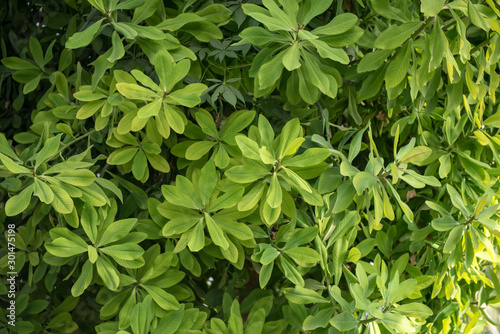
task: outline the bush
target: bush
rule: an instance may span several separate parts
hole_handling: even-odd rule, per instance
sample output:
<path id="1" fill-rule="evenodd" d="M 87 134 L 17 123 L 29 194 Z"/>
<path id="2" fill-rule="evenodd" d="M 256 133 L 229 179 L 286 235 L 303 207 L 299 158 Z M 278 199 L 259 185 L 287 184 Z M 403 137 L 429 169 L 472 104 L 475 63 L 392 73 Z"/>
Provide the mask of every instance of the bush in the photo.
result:
<path id="1" fill-rule="evenodd" d="M 1 333 L 233 333 L 477 333 L 499 322 L 491 308 L 500 307 L 498 190 L 500 137 L 500 113 L 496 99 L 500 45 L 499 7 L 492 1 L 329 0 L 173 1 L 151 0 L 48 0 L 40 3 L 11 0 L 0 8 L 2 59 L 0 89 L 1 120 L 0 127 L 1 260 L 3 313 Z"/>

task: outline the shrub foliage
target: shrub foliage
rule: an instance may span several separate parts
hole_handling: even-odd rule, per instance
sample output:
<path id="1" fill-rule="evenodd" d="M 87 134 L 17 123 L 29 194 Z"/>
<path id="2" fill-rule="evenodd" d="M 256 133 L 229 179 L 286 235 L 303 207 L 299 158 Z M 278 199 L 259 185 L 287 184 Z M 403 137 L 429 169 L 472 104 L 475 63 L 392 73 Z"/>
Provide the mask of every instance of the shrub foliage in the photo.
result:
<path id="1" fill-rule="evenodd" d="M 498 188 L 499 184 L 500 114 L 496 96 L 499 84 L 500 33 L 498 1 L 486 0 L 342 0 L 165 1 L 161 0 L 50 0 L 39 2 L 9 1 L 1 6 L 0 164 L 1 273 L 17 272 L 15 327 L 10 324 L 4 307 L 0 333 L 204 333 L 208 334 L 273 333 L 477 333 L 498 321 L 485 309 L 500 306 Z M 2 300 L 9 303 L 7 283 L 1 281 Z M 12 239 L 8 226 L 16 226 Z"/>

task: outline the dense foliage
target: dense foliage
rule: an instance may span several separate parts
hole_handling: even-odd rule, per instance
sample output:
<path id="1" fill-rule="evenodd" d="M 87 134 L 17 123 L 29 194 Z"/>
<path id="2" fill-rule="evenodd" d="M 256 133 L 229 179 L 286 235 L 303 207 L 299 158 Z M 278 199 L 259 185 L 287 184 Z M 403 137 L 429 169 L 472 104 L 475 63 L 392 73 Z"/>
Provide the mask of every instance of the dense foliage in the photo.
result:
<path id="1" fill-rule="evenodd" d="M 202 333 L 211 334 L 270 333 L 476 333 L 499 324 L 492 309 L 500 307 L 499 246 L 500 105 L 496 99 L 499 84 L 500 36 L 500 6 L 494 0 L 278 0 L 191 1 L 135 0 L 47 0 L 40 2 L 11 0 L 0 5 L 1 64 L 0 69 L 0 210 L 1 228 L 0 274 L 17 273 L 15 298 L 9 297 L 10 283 L 2 280 L 0 291 L 5 306 L 15 299 L 15 321 L 8 325 L 10 311 L 3 307 L 0 333 Z"/>

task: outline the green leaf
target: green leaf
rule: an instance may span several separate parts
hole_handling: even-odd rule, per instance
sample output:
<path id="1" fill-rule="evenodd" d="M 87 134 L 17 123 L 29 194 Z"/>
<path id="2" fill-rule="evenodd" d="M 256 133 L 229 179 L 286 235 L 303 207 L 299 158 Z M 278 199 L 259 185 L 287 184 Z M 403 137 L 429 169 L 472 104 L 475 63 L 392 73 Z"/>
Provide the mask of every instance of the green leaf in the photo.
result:
<path id="1" fill-rule="evenodd" d="M 112 35 L 112 52 L 110 56 L 108 57 L 108 61 L 113 63 L 117 60 L 122 58 L 125 54 L 124 46 L 120 37 L 116 31 L 114 31 Z"/>
<path id="2" fill-rule="evenodd" d="M 77 113 L 76 118 L 79 119 L 86 119 L 93 116 L 93 115 L 105 105 L 106 101 L 102 100 L 97 100 L 99 101 L 94 101 L 87 103 L 80 107 L 80 108 Z"/>
<path id="3" fill-rule="evenodd" d="M 313 30 L 312 33 L 318 35 L 338 35 L 344 33 L 356 25 L 358 18 L 357 16 L 351 13 L 344 13 L 334 17 L 334 19 L 327 24 L 319 27 Z"/>
<path id="4" fill-rule="evenodd" d="M 238 183 L 250 183 L 267 176 L 270 176 L 271 174 L 268 169 L 260 165 L 256 164 L 243 164 L 245 165 L 236 166 L 229 169 L 225 174 L 231 181 Z"/>
<path id="5" fill-rule="evenodd" d="M 131 39 L 131 40 L 136 38 L 138 34 L 132 27 L 122 22 L 117 22 L 119 23 L 112 22 L 112 24 L 115 30 L 121 34 L 127 39 Z M 108 57 L 110 56 L 109 54 Z"/>
<path id="6" fill-rule="evenodd" d="M 259 154 L 262 162 L 263 162 L 268 165 L 273 164 L 277 161 L 276 159 L 271 152 L 269 152 L 266 146 L 264 146 L 259 149 Z"/>
<path id="7" fill-rule="evenodd" d="M 174 18 L 170 18 L 160 23 L 157 27 L 163 30 L 176 31 L 183 27 L 185 25 L 190 22 L 199 21 L 203 21 L 204 19 L 198 15 L 193 13 L 181 13 Z"/>
<path id="8" fill-rule="evenodd" d="M 286 123 L 281 132 L 280 137 L 279 144 L 277 150 L 277 156 L 281 159 L 284 157 L 284 153 L 290 145 L 294 145 L 294 140 L 299 137 L 302 129 L 300 125 L 300 122 L 298 118 L 294 118 Z"/>
<path id="9" fill-rule="evenodd" d="M 422 146 L 418 146 L 413 148 L 400 159 L 401 164 L 402 163 L 412 163 L 418 165 L 422 164 L 432 153 L 432 149 L 428 147 Z"/>
<path id="10" fill-rule="evenodd" d="M 262 266 L 259 275 L 259 284 L 262 290 L 265 286 L 266 286 L 271 276 L 274 266 L 274 262 L 272 262 L 270 263 Z"/>
<path id="11" fill-rule="evenodd" d="M 54 195 L 53 201 L 51 203 L 52 207 L 58 212 L 62 214 L 68 214 L 72 213 L 74 206 L 74 202 L 65 190 L 58 186 L 51 184 L 50 187 Z"/>
<path id="12" fill-rule="evenodd" d="M 162 236 L 167 237 L 174 235 L 183 233 L 190 229 L 194 226 L 200 221 L 201 217 L 199 216 L 182 216 L 171 220 L 164 226 L 162 230 Z M 159 213 L 162 213 L 161 209 Z"/>
<path id="13" fill-rule="evenodd" d="M 301 287 L 304 287 L 305 282 L 301 274 L 286 257 L 279 257 L 278 260 L 280 261 L 286 277 L 293 283 Z M 310 291 L 313 292 L 315 291 Z"/>
<path id="14" fill-rule="evenodd" d="M 277 31 L 281 30 L 288 31 L 292 28 L 292 29 L 296 27 L 290 27 L 290 23 L 286 24 L 288 20 L 283 21 L 274 17 L 270 16 L 268 11 L 263 8 L 253 4 L 243 4 L 242 8 L 245 14 L 264 24 L 269 30 L 273 31 Z"/>
<path id="15" fill-rule="evenodd" d="M 225 6 L 221 4 L 211 4 L 196 12 L 196 15 L 200 16 L 205 20 L 215 24 L 219 24 L 228 21 L 232 15 L 232 11 Z"/>
<path id="16" fill-rule="evenodd" d="M 167 200 L 169 202 L 176 205 L 193 209 L 201 209 L 201 203 L 199 203 L 196 198 L 193 198 L 186 194 L 184 188 L 183 191 L 185 192 L 182 192 L 176 187 L 168 185 L 163 185 L 161 189 L 163 195 Z M 188 185 L 191 193 L 195 191 L 193 186 L 188 184 L 191 182 L 189 181 L 183 183 Z M 178 176 L 178 179 L 181 178 L 180 176 Z M 201 202 L 201 198 L 200 201 Z"/>
<path id="17" fill-rule="evenodd" d="M 407 42 L 399 51 L 394 59 L 389 63 L 385 76 L 386 86 L 389 88 L 394 88 L 397 86 L 406 78 L 409 66 L 409 62 L 411 54 L 411 43 Z"/>
<path id="18" fill-rule="evenodd" d="M 220 247 L 224 250 L 226 250 L 229 248 L 229 244 L 227 239 L 223 231 L 222 230 L 209 214 L 205 212 L 204 217 L 205 217 L 205 221 L 207 225 L 208 230 L 214 244 Z"/>
<path id="19" fill-rule="evenodd" d="M 490 24 L 476 7 L 479 6 L 469 1 L 467 7 L 470 20 L 472 24 L 478 27 L 487 32 L 489 31 L 491 26 Z"/>
<path id="20" fill-rule="evenodd" d="M 161 0 L 149 0 L 144 2 L 144 4 L 139 7 L 135 9 L 134 14 L 131 22 L 136 24 L 141 22 L 146 19 L 152 16 L 160 6 Z"/>
<path id="21" fill-rule="evenodd" d="M 163 173 L 168 173 L 170 170 L 170 166 L 166 159 L 159 155 L 146 153 L 146 155 L 150 165 L 155 169 Z"/>
<path id="22" fill-rule="evenodd" d="M 37 153 L 36 157 L 36 161 L 35 168 L 36 169 L 44 162 L 50 158 L 57 153 L 60 144 L 61 134 L 58 135 L 50 138 L 46 140 L 41 150 Z"/>
<path id="23" fill-rule="evenodd" d="M 362 171 L 362 172 L 357 173 L 353 178 L 353 183 L 354 187 L 356 190 L 358 195 L 360 195 L 363 193 L 364 189 L 370 188 L 377 182 L 378 178 L 374 175 L 370 173 Z"/>
<path id="24" fill-rule="evenodd" d="M 291 249 L 288 249 L 285 253 L 293 259 L 298 265 L 306 267 L 307 266 L 313 265 L 320 261 L 320 254 L 315 250 L 310 248 L 304 247 L 296 247 Z"/>
<path id="25" fill-rule="evenodd" d="M 182 306 L 179 310 L 170 312 L 160 319 L 158 325 L 152 333 L 153 334 L 175 334 L 178 329 L 181 325 L 183 321 L 184 312 L 184 308 Z M 195 318 L 193 316 L 191 319 Z"/>
<path id="26" fill-rule="evenodd" d="M 318 231 L 317 227 L 306 227 L 308 228 L 299 229 L 295 230 L 289 240 L 285 245 L 282 250 L 289 250 L 301 245 L 304 244 L 311 242 L 317 235 Z"/>
<path id="27" fill-rule="evenodd" d="M 413 212 L 406 203 L 402 201 L 399 195 L 392 185 L 390 183 L 386 183 L 387 186 L 390 190 L 392 194 L 397 201 L 404 213 L 410 222 L 413 222 L 414 216 Z"/>
<path id="28" fill-rule="evenodd" d="M 61 237 L 56 239 L 51 242 L 45 243 L 45 247 L 49 253 L 55 256 L 63 258 L 70 257 L 87 252 L 87 245 L 84 246 L 80 244 L 76 244 L 73 240 L 66 239 Z"/>
<path id="29" fill-rule="evenodd" d="M 337 189 L 337 198 L 334 205 L 332 213 L 339 213 L 347 209 L 352 202 L 356 191 L 351 181 L 349 181 L 341 184 Z"/>
<path id="30" fill-rule="evenodd" d="M 86 202 L 81 213 L 81 224 L 85 232 L 89 238 L 92 243 L 96 244 L 97 234 L 97 230 L 98 216 L 96 211 L 92 205 L 91 205 Z"/>
<path id="31" fill-rule="evenodd" d="M 443 217 L 434 219 L 432 222 L 432 226 L 435 230 L 440 231 L 447 231 L 459 225 L 457 221 L 453 218 L 450 216 L 445 216 Z"/>
<path id="32" fill-rule="evenodd" d="M 105 285 L 109 290 L 114 291 L 118 288 L 120 281 L 116 268 L 112 264 L 108 258 L 100 256 L 97 260 L 96 263 L 97 272 L 103 281 Z"/>
<path id="33" fill-rule="evenodd" d="M 307 12 L 305 13 L 304 18 L 300 21 L 305 25 L 306 25 L 315 17 L 329 9 L 333 1 L 334 0 L 311 0 L 310 5 Z"/>
<path id="34" fill-rule="evenodd" d="M 357 283 L 350 285 L 349 289 L 354 297 L 356 304 L 356 308 L 362 310 L 369 310 L 369 301 L 365 296 L 364 292 L 361 286 Z"/>
<path id="35" fill-rule="evenodd" d="M 264 6 L 268 9 L 271 15 L 277 20 L 281 21 L 281 23 L 286 23 L 289 27 L 293 29 L 297 26 L 297 23 L 295 19 L 295 15 L 289 15 L 279 8 L 279 6 L 273 1 L 275 0 L 263 0 L 262 2 Z M 286 5 L 287 4 L 283 5 L 284 9 L 288 6 Z"/>
<path id="36" fill-rule="evenodd" d="M 99 250 L 115 259 L 130 260 L 134 260 L 141 257 L 145 251 L 137 244 L 131 243 L 125 243 L 123 244 L 113 245 L 102 248 Z"/>
<path id="37" fill-rule="evenodd" d="M 431 16 L 435 16 L 442 10 L 446 0 L 422 0 L 421 5 L 421 12 L 427 17 Z"/>
<path id="38" fill-rule="evenodd" d="M 216 198 L 215 200 L 211 201 L 208 207 L 208 212 L 215 212 L 224 209 L 230 208 L 235 206 L 240 200 L 244 192 L 244 187 L 237 185 L 235 186 L 231 186 L 223 195 Z"/>
<path id="39" fill-rule="evenodd" d="M 241 43 L 245 42 L 262 47 L 274 42 L 286 42 L 289 40 L 283 36 L 269 31 L 261 27 L 250 27 L 243 30 L 239 35 L 242 39 Z"/>
<path id="40" fill-rule="evenodd" d="M 0 159 L 5 155 L 11 158 L 12 159 L 17 160 L 19 159 L 17 155 L 11 147 L 5 135 L 6 134 L 1 133 L 0 136 L 0 149 L 2 153 L 0 153 Z"/>
<path id="41" fill-rule="evenodd" d="M 163 309 L 168 311 L 171 310 L 177 310 L 180 306 L 176 298 L 162 289 L 153 285 L 150 284 L 146 285 L 142 285 L 142 286 L 159 306 Z"/>
<path id="42" fill-rule="evenodd" d="M 195 226 L 192 231 L 190 235 L 190 239 L 188 243 L 189 250 L 192 252 L 197 252 L 204 248 L 205 244 L 205 238 L 203 224 L 200 220 Z"/>
<path id="43" fill-rule="evenodd" d="M 302 154 L 294 157 L 287 161 L 283 163 L 284 166 L 289 167 L 310 167 L 318 164 L 322 162 L 326 159 L 331 156 L 331 152 L 327 149 L 319 148 L 309 148 Z"/>
<path id="44" fill-rule="evenodd" d="M 310 40 L 309 42 L 315 46 L 317 51 L 322 58 L 328 58 L 334 61 L 338 62 L 342 64 L 348 64 L 349 62 L 349 58 L 347 54 L 346 54 L 344 50 L 338 48 L 334 48 L 330 47 L 327 43 L 320 40 Z"/>
<path id="45" fill-rule="evenodd" d="M 200 159 L 212 149 L 216 144 L 215 142 L 207 141 L 200 141 L 193 144 L 187 149 L 185 154 L 185 158 L 189 160 L 198 160 Z"/>
<path id="46" fill-rule="evenodd" d="M 217 184 L 218 180 L 215 164 L 211 161 L 208 161 L 201 170 L 199 178 L 198 185 L 199 190 L 201 199 L 204 205 L 208 202 Z"/>
<path id="47" fill-rule="evenodd" d="M 357 67 L 357 73 L 361 73 L 373 71 L 380 68 L 391 54 L 394 50 L 380 50 L 368 53 L 362 58 Z"/>
<path id="48" fill-rule="evenodd" d="M 98 239 L 97 245 L 100 246 L 112 243 L 126 237 L 130 232 L 138 220 L 135 218 L 130 218 L 128 219 L 119 220 L 108 225 L 106 229 Z"/>
<path id="49" fill-rule="evenodd" d="M 433 315 L 433 311 L 427 306 L 423 304 L 419 303 L 410 303 L 401 305 L 397 308 L 397 312 L 403 315 L 405 315 L 411 317 L 415 317 L 424 318 L 424 319 Z"/>
<path id="50" fill-rule="evenodd" d="M 96 92 L 92 92 L 91 87 L 92 86 L 81 86 L 79 91 L 73 94 L 74 97 L 79 100 L 87 102 L 94 101 L 101 99 L 106 98 L 106 95 Z"/>
<path id="51" fill-rule="evenodd" d="M 280 252 L 276 249 L 273 247 L 269 247 L 265 249 L 260 258 L 260 263 L 262 263 L 264 265 L 268 265 L 274 262 L 274 261 L 280 254 Z"/>
<path id="52" fill-rule="evenodd" d="M 378 70 L 370 74 L 364 81 L 360 89 L 357 93 L 357 102 L 370 99 L 377 95 L 381 88 L 386 70 L 386 65 Z"/>
<path id="53" fill-rule="evenodd" d="M 130 313 L 130 326 L 133 334 L 145 334 L 149 333 L 150 325 L 152 319 L 154 315 L 152 314 L 151 309 L 152 303 L 152 299 L 151 294 L 144 299 L 143 303 L 139 303 L 134 306 L 133 307 Z M 128 332 L 121 333 L 121 331 L 116 334 L 123 334 Z"/>
<path id="54" fill-rule="evenodd" d="M 287 50 L 284 55 L 282 59 L 282 63 L 285 68 L 289 71 L 293 71 L 301 66 L 300 62 L 300 58 L 299 43 L 293 43 L 293 45 L 289 48 Z"/>
<path id="55" fill-rule="evenodd" d="M 337 48 L 346 47 L 355 43 L 363 36 L 364 30 L 359 27 L 355 26 L 344 33 L 337 35 L 323 36 L 322 39 L 324 41 L 331 47 Z"/>
<path id="56" fill-rule="evenodd" d="M 228 328 L 234 333 L 243 333 L 243 320 L 241 315 L 239 302 L 236 300 L 234 300 L 231 307 L 231 315 L 228 322 Z"/>
<path id="57" fill-rule="evenodd" d="M 282 175 L 281 175 L 285 180 L 288 184 L 298 191 L 304 190 L 308 193 L 312 193 L 312 189 L 308 182 L 304 180 L 298 175 L 293 171 L 287 168 L 283 167 L 282 168 L 282 169 L 288 177 L 286 178 Z"/>
<path id="58" fill-rule="evenodd" d="M 292 303 L 298 304 L 300 305 L 305 304 L 316 303 L 314 304 L 323 303 L 330 303 L 326 299 L 316 292 L 312 290 L 298 286 L 294 288 L 287 288 L 283 289 L 286 298 Z"/>
<path id="59" fill-rule="evenodd" d="M 120 199 L 121 202 L 123 202 L 123 195 L 121 191 L 114 183 L 109 180 L 108 180 L 101 177 L 95 179 L 95 182 L 101 186 L 101 188 L 107 189 L 116 195 L 118 199 Z"/>
<path id="60" fill-rule="evenodd" d="M 159 29 L 153 26 L 145 26 L 129 23 L 123 23 L 134 30 L 137 34 L 137 36 L 145 39 L 154 40 L 158 40 L 158 41 L 166 39 L 166 35 Z"/>
<path id="61" fill-rule="evenodd" d="M 276 173 L 275 172 L 271 178 L 271 180 L 270 184 L 266 197 L 267 197 L 266 201 L 270 206 L 272 208 L 277 208 L 281 206 L 282 198 L 282 193 L 281 186 L 279 183 Z"/>
<path id="62" fill-rule="evenodd" d="M 84 31 L 73 34 L 66 42 L 65 47 L 69 49 L 74 49 L 84 47 L 91 43 L 99 32 L 101 25 L 104 19 L 101 19 L 85 29 Z"/>
<path id="63" fill-rule="evenodd" d="M 399 284 L 397 290 L 398 291 L 393 294 L 393 298 L 388 298 L 388 301 L 392 303 L 396 303 L 407 298 L 413 294 L 413 293 L 417 288 L 417 280 L 415 279 L 407 279 Z"/>
<path id="64" fill-rule="evenodd" d="M 77 297 L 81 295 L 87 288 L 90 284 L 92 280 L 93 276 L 93 267 L 92 263 L 88 260 L 87 260 L 82 267 L 81 272 L 79 277 L 73 285 L 71 289 L 71 293 L 73 297 Z"/>
<path id="65" fill-rule="evenodd" d="M 384 325 L 387 325 L 393 329 L 399 332 L 404 333 L 413 333 L 417 332 L 415 327 L 406 317 L 401 315 L 397 313 L 386 313 L 382 319 L 381 320 Z"/>
<path id="66" fill-rule="evenodd" d="M 54 197 L 54 194 L 52 190 L 45 182 L 41 181 L 37 178 L 34 178 L 34 195 L 38 197 L 43 202 L 47 204 L 49 204 L 53 201 Z"/>
<path id="67" fill-rule="evenodd" d="M 374 47 L 381 49 L 393 49 L 398 47 L 402 45 L 417 29 L 421 27 L 422 22 L 409 22 L 398 26 L 396 25 L 392 25 L 381 33 L 377 38 L 374 43 Z"/>
<path id="68" fill-rule="evenodd" d="M 29 48 L 31 55 L 32 53 L 33 58 L 39 67 L 43 67 L 44 66 L 44 62 L 43 51 L 39 41 L 34 37 L 32 36 L 29 41 Z"/>
<path id="69" fill-rule="evenodd" d="M 283 154 L 286 158 L 286 156 L 294 155 L 301 146 L 304 141 L 305 141 L 305 138 L 301 137 L 295 139 L 288 145 Z"/>
<path id="70" fill-rule="evenodd" d="M 258 74 L 259 89 L 263 90 L 267 88 L 273 87 L 281 76 L 284 67 L 283 62 L 283 58 L 286 52 L 287 51 L 282 51 L 276 55 L 269 61 L 260 67 Z"/>
<path id="71" fill-rule="evenodd" d="M 85 169 L 77 169 L 79 170 L 64 171 L 57 175 L 55 178 L 63 182 L 76 186 L 87 186 L 93 183 L 96 178 L 93 172 L 89 170 Z"/>
<path id="72" fill-rule="evenodd" d="M 179 30 L 188 32 L 192 34 L 196 39 L 202 42 L 210 42 L 211 39 L 222 39 L 223 37 L 222 31 L 219 28 L 219 27 L 212 23 L 207 21 L 197 21 L 195 22 L 190 22 L 186 24 Z"/>
<path id="73" fill-rule="evenodd" d="M 34 185 L 29 185 L 22 191 L 18 194 L 8 199 L 5 205 L 5 212 L 7 216 L 11 217 L 19 214 L 23 212 L 29 206 L 30 202 L 34 189 Z"/>
<path id="74" fill-rule="evenodd" d="M 319 311 L 314 315 L 310 315 L 306 317 L 303 323 L 303 329 L 308 331 L 313 330 L 319 328 L 326 328 L 335 311 L 336 310 L 332 307 L 328 308 L 326 308 Z"/>
<path id="75" fill-rule="evenodd" d="M 5 154 L 0 153 L 0 159 L 5 168 L 9 171 L 16 174 L 23 173 L 31 174 L 31 171 L 27 168 L 23 166 L 19 165 L 14 162 L 9 158 L 4 155 Z"/>
<path id="76" fill-rule="evenodd" d="M 137 113 L 137 117 L 142 118 L 149 118 L 149 117 L 158 115 L 159 112 L 162 106 L 162 102 L 164 102 L 160 99 L 159 99 L 147 104 L 139 109 Z"/>
<path id="77" fill-rule="evenodd" d="M 449 235 L 444 245 L 443 249 L 443 253 L 449 253 L 457 247 L 457 245 L 460 245 L 461 243 L 462 236 L 464 232 L 464 227 L 461 225 L 453 228 L 449 234 Z"/>
<path id="78" fill-rule="evenodd" d="M 226 121 L 222 126 L 220 130 L 220 136 L 223 141 L 231 145 L 235 145 L 235 135 L 247 127 L 251 124 L 255 117 L 255 110 L 242 110 L 231 114 Z"/>
<path id="79" fill-rule="evenodd" d="M 23 88 L 23 94 L 25 94 L 25 95 L 33 91 L 38 87 L 41 77 L 41 75 L 39 75 L 37 76 L 25 84 Z"/>
<path id="80" fill-rule="evenodd" d="M 98 255 L 97 251 L 95 247 L 91 245 L 88 245 L 88 253 L 89 259 L 92 264 L 96 262 L 98 257 Z"/>
<path id="81" fill-rule="evenodd" d="M 340 331 L 348 331 L 354 329 L 358 323 L 358 322 L 350 312 L 342 312 L 334 317 L 330 320 L 330 324 Z"/>
<path id="82" fill-rule="evenodd" d="M 69 229 L 60 227 L 52 228 L 49 232 L 51 238 L 55 240 L 55 239 L 62 238 L 71 241 L 73 247 L 77 246 L 83 249 L 84 248 L 87 250 L 88 245 L 87 244 L 82 238 L 71 231 Z"/>
<path id="83" fill-rule="evenodd" d="M 260 148 L 256 142 L 247 137 L 243 135 L 239 135 L 235 137 L 236 141 L 237 144 L 240 149 L 245 157 L 251 159 L 259 161 L 261 160 L 259 150 Z"/>
<path id="84" fill-rule="evenodd" d="M 389 0 L 371 0 L 370 2 L 375 12 L 382 15 L 384 17 L 402 22 L 406 22 L 407 20 L 407 16 L 401 9 L 391 6 L 391 4 Z"/>
<path id="85" fill-rule="evenodd" d="M 237 207 L 239 211 L 246 211 L 250 210 L 256 206 L 261 198 L 266 186 L 266 184 L 262 182 L 260 182 L 251 188 L 246 195 L 242 197 L 242 198 L 238 204 L 238 207 Z"/>
<path id="86" fill-rule="evenodd" d="M 214 138 L 215 139 L 219 139 L 219 134 L 214 121 L 212 117 L 206 110 L 202 109 L 195 114 L 195 117 L 197 121 L 197 122 L 201 128 L 204 133 Z"/>
<path id="87" fill-rule="evenodd" d="M 113 151 L 110 155 L 107 160 L 108 163 L 114 165 L 122 165 L 132 160 L 135 156 L 138 151 L 138 147 L 127 147 Z"/>
<path id="88" fill-rule="evenodd" d="M 37 66 L 23 59 L 16 57 L 7 57 L 2 59 L 1 60 L 2 64 L 4 64 L 7 68 L 15 70 L 26 70 L 37 69 Z"/>
<path id="89" fill-rule="evenodd" d="M 154 100 L 158 97 L 157 94 L 149 89 L 140 86 L 136 84 L 119 82 L 116 85 L 117 90 L 124 96 L 129 99 L 148 101 Z"/>
<path id="90" fill-rule="evenodd" d="M 127 10 L 134 9 L 144 4 L 145 0 L 128 0 L 117 4 L 114 8 L 114 10 Z"/>
<path id="91" fill-rule="evenodd" d="M 183 133 L 185 128 L 185 116 L 176 109 L 175 109 L 171 106 L 167 104 L 164 104 L 164 113 L 168 122 L 168 124 L 175 132 L 179 133 Z"/>
<path id="92" fill-rule="evenodd" d="M 134 161 L 132 165 L 132 172 L 134 176 L 137 180 L 142 180 L 142 179 L 147 172 L 148 166 L 147 159 L 145 154 L 143 150 L 139 150 L 134 158 Z"/>
<path id="93" fill-rule="evenodd" d="M 175 91 L 169 94 L 169 98 L 173 100 L 178 104 L 191 108 L 194 107 L 200 103 L 201 101 L 200 97 L 201 93 L 199 94 L 194 93 L 190 93 L 189 90 L 192 89 L 195 84 L 192 84 L 180 90 Z M 203 91 L 207 88 L 205 85 L 204 88 L 200 90 Z"/>

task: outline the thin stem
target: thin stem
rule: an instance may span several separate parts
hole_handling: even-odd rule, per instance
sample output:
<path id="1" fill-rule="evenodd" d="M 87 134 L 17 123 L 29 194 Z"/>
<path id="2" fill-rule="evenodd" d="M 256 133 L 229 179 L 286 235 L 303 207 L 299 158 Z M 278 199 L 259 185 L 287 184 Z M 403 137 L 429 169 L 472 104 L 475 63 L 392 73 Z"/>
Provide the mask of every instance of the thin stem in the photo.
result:
<path id="1" fill-rule="evenodd" d="M 471 50 L 470 54 L 473 54 L 483 47 L 489 44 L 491 37 L 488 37 L 488 38 L 476 46 Z"/>
<path id="2" fill-rule="evenodd" d="M 93 130 L 88 132 L 76 138 L 70 142 L 64 145 L 57 151 L 55 155 L 57 155 L 59 154 L 67 148 L 77 142 L 93 134 L 93 133 L 97 131 L 95 129 Z"/>
<path id="3" fill-rule="evenodd" d="M 434 17 L 430 16 L 418 30 L 414 32 L 410 38 L 414 40 L 419 34 L 423 31 L 434 21 Z"/>
<path id="4" fill-rule="evenodd" d="M 326 279 L 328 294 L 330 299 L 331 305 L 335 307 L 335 302 L 331 293 L 330 290 L 331 285 L 329 280 L 328 276 L 325 277 Z"/>

